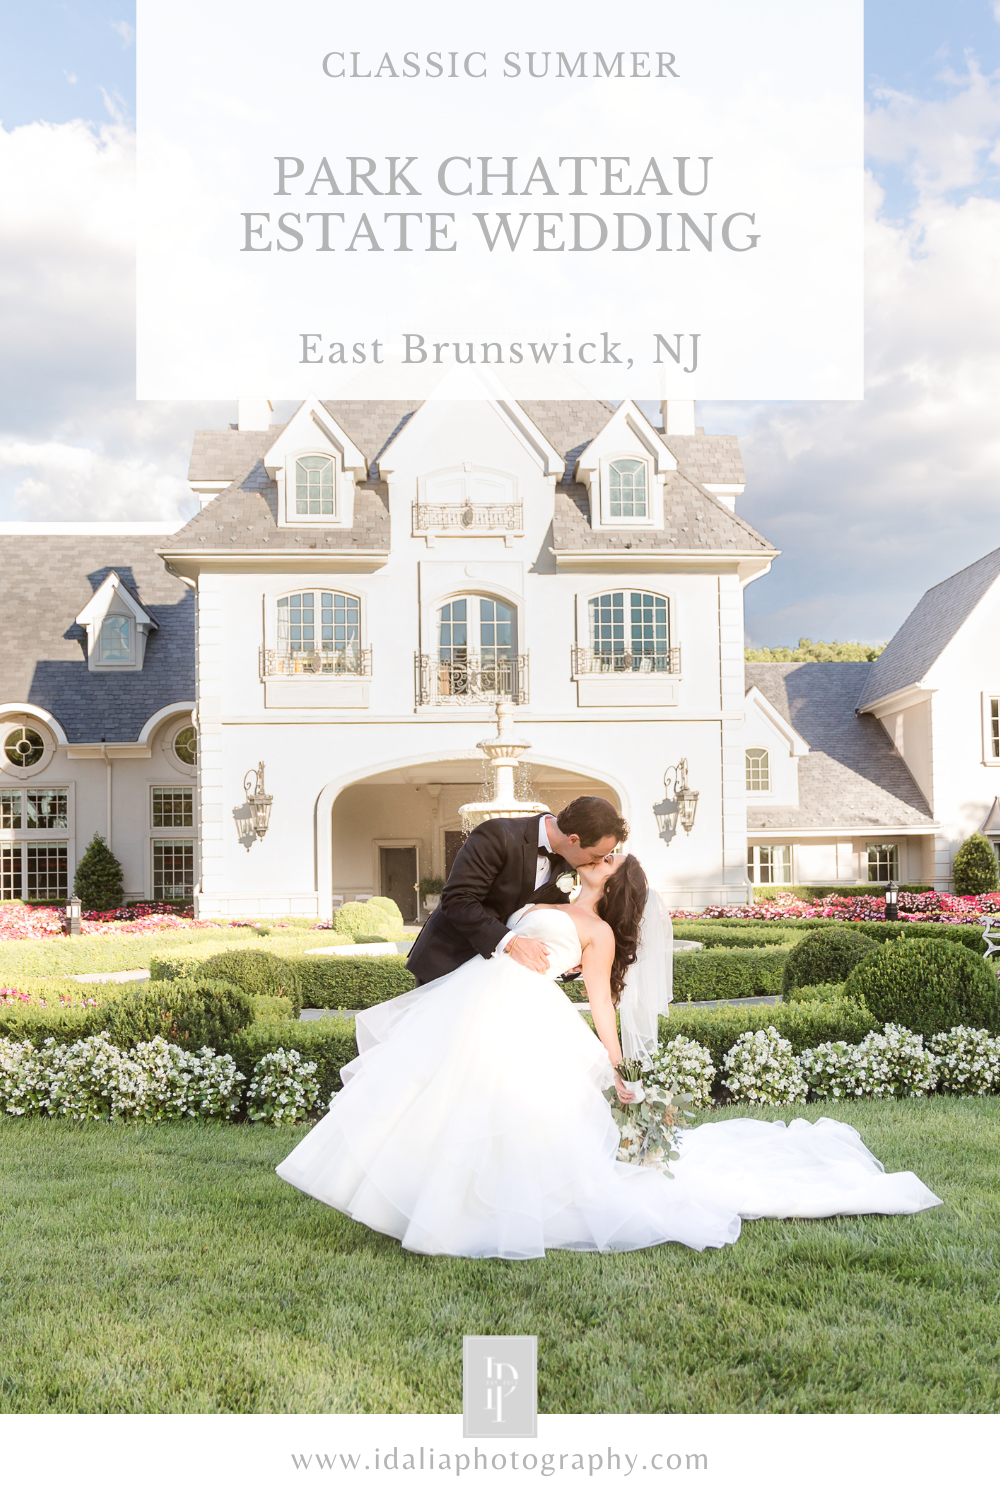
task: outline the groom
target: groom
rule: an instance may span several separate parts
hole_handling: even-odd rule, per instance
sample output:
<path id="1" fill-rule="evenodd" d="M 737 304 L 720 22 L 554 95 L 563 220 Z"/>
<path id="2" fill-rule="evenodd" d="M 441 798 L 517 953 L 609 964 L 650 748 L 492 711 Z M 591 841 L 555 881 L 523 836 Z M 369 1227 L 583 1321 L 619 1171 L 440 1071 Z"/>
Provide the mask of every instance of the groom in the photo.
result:
<path id="1" fill-rule="evenodd" d="M 574 869 L 600 860 L 628 837 L 628 825 L 607 800 L 593 796 L 576 798 L 556 816 L 545 814 L 516 819 L 490 819 L 478 825 L 470 834 L 456 858 L 437 908 L 423 927 L 409 954 L 407 965 L 420 985 L 451 972 L 476 954 L 488 959 L 507 948 L 513 959 L 534 972 L 545 973 L 548 951 L 543 941 L 511 933 L 504 923 L 513 912 L 532 901 L 535 891 Z M 545 901 L 559 900 L 559 894 L 546 890 Z"/>

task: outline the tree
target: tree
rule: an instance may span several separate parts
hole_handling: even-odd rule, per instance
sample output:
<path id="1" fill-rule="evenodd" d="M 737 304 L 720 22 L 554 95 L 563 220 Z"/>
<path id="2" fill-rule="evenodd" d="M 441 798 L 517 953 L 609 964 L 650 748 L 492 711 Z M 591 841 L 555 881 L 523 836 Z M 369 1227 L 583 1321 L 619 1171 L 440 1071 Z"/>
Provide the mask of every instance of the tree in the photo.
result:
<path id="1" fill-rule="evenodd" d="M 857 642 L 814 642 L 809 638 L 800 638 L 797 649 L 782 646 L 770 648 L 746 648 L 745 659 L 750 662 L 821 662 L 874 661 L 882 652 L 884 645 L 872 646 Z"/>
<path id="2" fill-rule="evenodd" d="M 103 838 L 96 833 L 77 866 L 75 881 L 75 893 L 82 903 L 84 910 L 105 912 L 120 907 L 123 901 L 123 874 L 122 867 Z"/>
<path id="3" fill-rule="evenodd" d="M 953 877 L 955 893 L 963 896 L 984 894 L 995 891 L 1000 887 L 1000 868 L 991 842 L 981 833 L 974 833 L 967 838 L 953 857 Z"/>

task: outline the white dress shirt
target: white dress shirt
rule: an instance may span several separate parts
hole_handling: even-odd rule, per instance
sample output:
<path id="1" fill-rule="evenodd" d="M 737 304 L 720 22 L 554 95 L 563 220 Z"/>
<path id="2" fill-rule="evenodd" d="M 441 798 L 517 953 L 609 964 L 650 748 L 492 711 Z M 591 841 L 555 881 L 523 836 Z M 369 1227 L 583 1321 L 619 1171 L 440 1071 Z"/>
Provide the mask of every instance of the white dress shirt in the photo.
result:
<path id="1" fill-rule="evenodd" d="M 536 866 L 535 888 L 536 890 L 548 881 L 551 873 L 553 852 L 547 830 L 547 820 L 550 814 L 543 814 L 539 819 L 538 852 Z M 494 950 L 494 955 L 504 951 L 516 934 L 508 932 Z"/>

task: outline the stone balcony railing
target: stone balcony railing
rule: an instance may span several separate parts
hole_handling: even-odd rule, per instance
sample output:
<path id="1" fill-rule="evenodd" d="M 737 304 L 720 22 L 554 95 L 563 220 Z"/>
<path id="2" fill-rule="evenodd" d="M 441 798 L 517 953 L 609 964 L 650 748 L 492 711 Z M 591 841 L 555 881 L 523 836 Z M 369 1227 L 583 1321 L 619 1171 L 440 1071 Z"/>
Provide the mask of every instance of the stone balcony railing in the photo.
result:
<path id="1" fill-rule="evenodd" d="M 285 652 L 263 649 L 260 654 L 260 671 L 262 679 L 300 676 L 370 678 L 372 674 L 372 652 L 370 647 L 364 649 L 332 651 L 325 650 Z"/>
<path id="2" fill-rule="evenodd" d="M 514 537 L 523 534 L 523 505 L 519 502 L 467 502 L 431 503 L 414 502 L 412 509 L 412 526 L 414 535 L 429 539 L 435 536 L 499 535 L 510 545 Z"/>
<path id="3" fill-rule="evenodd" d="M 678 645 L 658 653 L 646 654 L 627 652 L 596 652 L 588 648 L 573 647 L 573 673 L 575 677 L 603 674 L 645 674 L 659 673 L 673 675 L 681 675 L 681 651 Z"/>
<path id="4" fill-rule="evenodd" d="M 459 707 L 494 702 L 502 698 L 520 706 L 528 702 L 528 656 L 480 654 L 470 652 L 450 657 L 417 653 L 414 660 L 415 672 L 415 699 L 417 706 Z"/>

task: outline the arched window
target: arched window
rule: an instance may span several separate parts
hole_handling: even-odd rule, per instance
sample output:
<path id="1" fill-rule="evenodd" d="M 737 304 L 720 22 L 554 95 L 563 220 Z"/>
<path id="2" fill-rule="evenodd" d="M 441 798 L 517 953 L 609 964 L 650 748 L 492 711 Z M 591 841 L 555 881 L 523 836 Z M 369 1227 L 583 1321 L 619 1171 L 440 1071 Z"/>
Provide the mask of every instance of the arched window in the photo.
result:
<path id="1" fill-rule="evenodd" d="M 356 596 L 334 591 L 310 590 L 288 595 L 278 600 L 277 638 L 279 656 L 298 660 L 297 671 L 357 671 L 360 651 L 360 601 Z"/>
<path id="2" fill-rule="evenodd" d="M 755 748 L 746 750 L 746 791 L 751 792 L 769 792 L 771 789 L 769 759 L 769 752 L 763 748 Z"/>
<path id="3" fill-rule="evenodd" d="M 669 672 L 671 667 L 670 612 L 668 598 L 639 590 L 622 590 L 594 596 L 588 602 L 593 668 L 601 671 Z"/>
<path id="4" fill-rule="evenodd" d="M 517 695 L 515 681 L 517 670 L 516 612 L 513 606 L 487 596 L 469 595 L 449 601 L 438 609 L 437 620 L 438 693 L 446 696 Z"/>
<path id="5" fill-rule="evenodd" d="M 608 514 L 610 519 L 627 519 L 642 518 L 648 516 L 647 501 L 646 464 L 642 460 L 628 459 L 616 459 L 609 464 L 609 505 Z"/>
<path id="6" fill-rule="evenodd" d="M 296 460 L 295 469 L 295 515 L 300 516 L 335 515 L 334 473 L 333 461 L 330 457 L 322 455 L 308 455 Z"/>
<path id="7" fill-rule="evenodd" d="M 45 750 L 45 741 L 37 730 L 29 726 L 19 725 L 8 732 L 4 740 L 4 753 L 7 760 L 13 765 L 19 767 L 29 767 L 41 760 Z"/>

